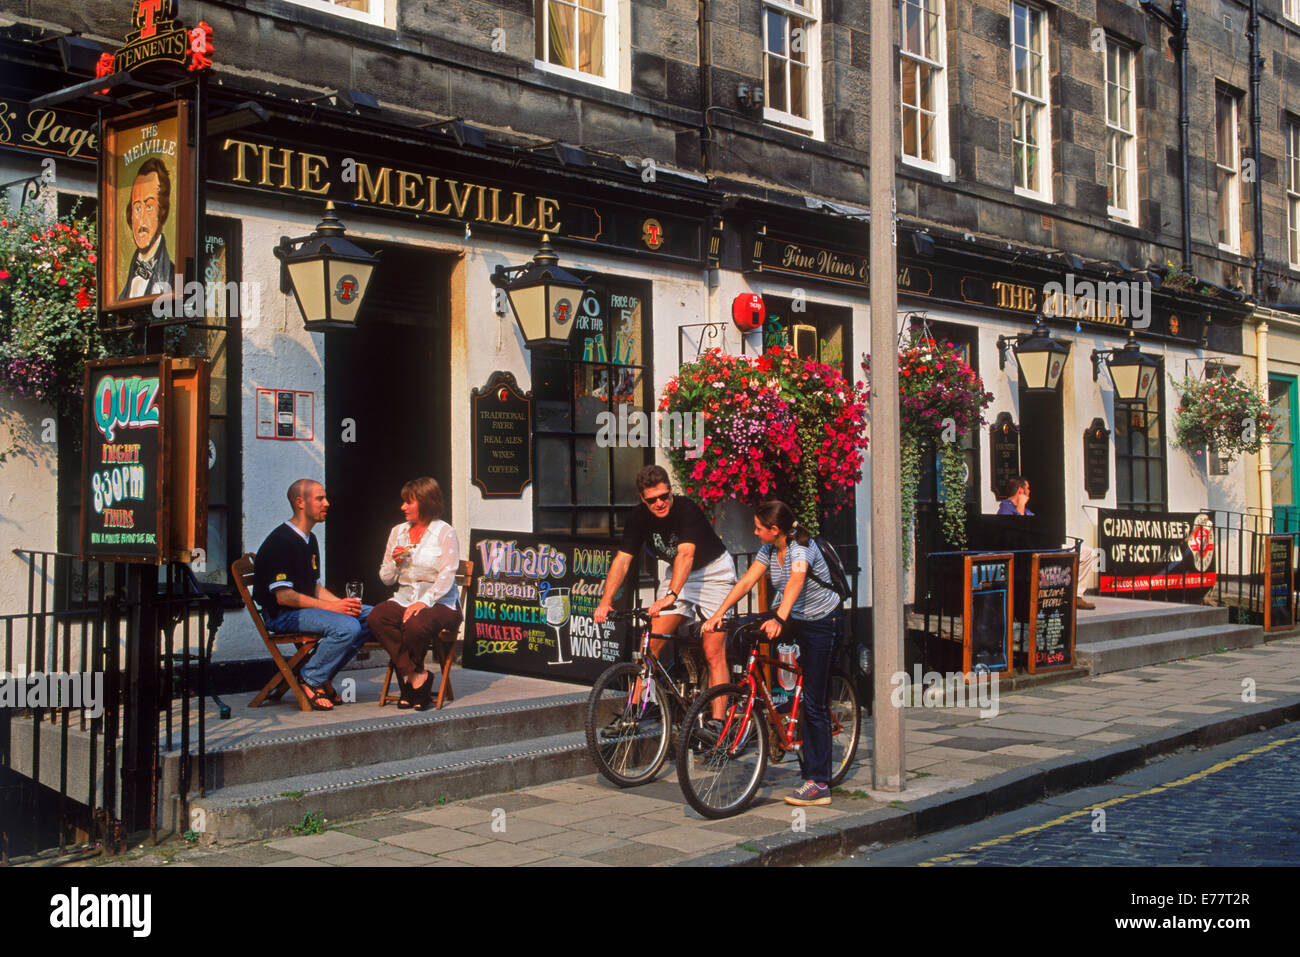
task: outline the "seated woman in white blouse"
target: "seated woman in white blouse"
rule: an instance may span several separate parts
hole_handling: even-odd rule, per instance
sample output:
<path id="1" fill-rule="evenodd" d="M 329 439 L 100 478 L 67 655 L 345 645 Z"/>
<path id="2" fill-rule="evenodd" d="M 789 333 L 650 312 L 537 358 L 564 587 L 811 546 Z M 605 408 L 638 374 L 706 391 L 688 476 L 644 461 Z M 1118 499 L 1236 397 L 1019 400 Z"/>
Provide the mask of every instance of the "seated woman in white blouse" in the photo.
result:
<path id="1" fill-rule="evenodd" d="M 384 584 L 399 586 L 393 598 L 376 606 L 366 621 L 372 633 L 388 653 L 401 682 L 402 693 L 398 708 L 429 709 L 434 681 L 423 665 L 431 643 L 442 629 L 457 629 L 462 618 L 455 578 L 459 563 L 459 544 L 453 527 L 440 520 L 444 510 L 444 497 L 436 480 L 425 476 L 405 483 L 401 491 L 401 511 L 407 520 L 391 529 L 379 575 Z"/>

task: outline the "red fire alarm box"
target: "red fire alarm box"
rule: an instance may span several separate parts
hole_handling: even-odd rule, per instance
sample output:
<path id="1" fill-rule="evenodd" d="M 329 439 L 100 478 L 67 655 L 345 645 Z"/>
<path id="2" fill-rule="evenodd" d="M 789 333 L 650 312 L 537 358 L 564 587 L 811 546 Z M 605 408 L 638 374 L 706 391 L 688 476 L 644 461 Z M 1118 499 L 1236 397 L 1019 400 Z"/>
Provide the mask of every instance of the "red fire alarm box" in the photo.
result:
<path id="1" fill-rule="evenodd" d="M 739 294 L 733 302 L 733 319 L 738 328 L 743 332 L 752 332 L 762 328 L 765 310 L 763 299 L 759 294 Z"/>

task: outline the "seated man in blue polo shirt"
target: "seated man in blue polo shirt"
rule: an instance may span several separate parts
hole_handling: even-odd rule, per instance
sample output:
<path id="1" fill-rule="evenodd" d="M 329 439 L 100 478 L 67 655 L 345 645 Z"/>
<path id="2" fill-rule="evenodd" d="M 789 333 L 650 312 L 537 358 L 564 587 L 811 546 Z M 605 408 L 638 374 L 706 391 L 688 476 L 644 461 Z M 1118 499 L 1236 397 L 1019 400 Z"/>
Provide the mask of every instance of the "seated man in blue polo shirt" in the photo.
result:
<path id="1" fill-rule="evenodd" d="M 270 632 L 302 632 L 322 635 L 311 657 L 300 668 L 300 683 L 313 709 L 329 712 L 336 705 L 331 680 L 371 636 L 364 620 L 372 609 L 357 598 L 338 598 L 320 582 L 320 551 L 312 527 L 326 518 L 329 507 L 324 486 L 310 479 L 301 479 L 291 484 L 287 495 L 293 511 L 292 518 L 271 531 L 259 549 L 255 559 L 253 597 L 260 606 L 265 624 Z"/>

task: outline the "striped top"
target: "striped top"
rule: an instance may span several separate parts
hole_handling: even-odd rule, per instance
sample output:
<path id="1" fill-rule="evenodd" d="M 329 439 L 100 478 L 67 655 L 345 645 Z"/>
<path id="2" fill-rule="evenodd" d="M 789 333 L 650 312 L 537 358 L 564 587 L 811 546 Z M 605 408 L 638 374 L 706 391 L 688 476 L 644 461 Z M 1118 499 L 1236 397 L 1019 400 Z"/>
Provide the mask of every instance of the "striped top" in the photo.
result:
<path id="1" fill-rule="evenodd" d="M 756 555 L 754 561 L 766 565 L 775 593 L 772 603 L 773 610 L 780 607 L 785 587 L 789 579 L 793 562 L 801 560 L 808 564 L 810 572 L 815 574 L 824 581 L 830 582 L 830 574 L 824 558 L 814 542 L 805 547 L 792 540 L 787 546 L 784 566 L 775 561 L 775 545 L 764 545 Z M 797 620 L 818 620 L 841 608 L 842 601 L 838 593 L 813 581 L 812 574 L 806 574 L 803 586 L 791 612 L 791 617 Z"/>

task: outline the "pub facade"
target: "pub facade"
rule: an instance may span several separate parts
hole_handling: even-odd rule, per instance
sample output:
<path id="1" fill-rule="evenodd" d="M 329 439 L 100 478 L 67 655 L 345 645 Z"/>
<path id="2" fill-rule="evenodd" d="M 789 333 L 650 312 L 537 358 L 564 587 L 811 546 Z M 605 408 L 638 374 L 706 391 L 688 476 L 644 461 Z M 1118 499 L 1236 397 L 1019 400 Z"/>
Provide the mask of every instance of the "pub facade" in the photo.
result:
<path id="1" fill-rule="evenodd" d="M 195 574 L 214 590 L 229 587 L 229 565 L 288 515 L 283 491 L 299 476 L 321 477 L 333 503 L 322 537 L 326 582 L 365 581 L 367 601 L 385 595 L 375 574 L 403 481 L 427 473 L 442 483 L 463 549 L 481 529 L 610 541 L 636 497 L 631 476 L 662 453 L 651 445 L 606 449 L 597 442 L 599 412 L 653 412 L 665 384 L 685 360 L 714 345 L 739 354 L 788 343 L 859 380 L 870 327 L 866 192 L 866 4 L 787 0 L 722 5 L 606 3 L 566 47 L 556 3 L 465 1 L 441 4 L 251 0 L 165 4 L 188 23 L 212 26 L 214 63 L 204 91 L 203 200 L 198 261 L 185 273 L 228 290 L 204 302 L 205 321 L 173 346 L 212 357 L 209 544 Z M 992 514 L 1011 474 L 1029 477 L 1045 536 L 1098 544 L 1098 509 L 1176 513 L 1248 509 L 1246 461 L 1220 474 L 1170 443 L 1175 378 L 1242 366 L 1248 258 L 1220 243 L 1209 221 L 1179 222 L 1179 180 L 1163 159 L 1177 141 L 1166 109 L 1176 76 L 1163 57 L 1169 34 L 1129 3 L 1054 6 L 904 0 L 898 21 L 901 69 L 928 67 L 945 92 L 925 110 L 900 93 L 898 289 L 900 338 L 923 326 L 964 354 L 994 396 L 986 426 L 968 440 L 965 496 L 971 513 Z M 93 57 L 61 35 L 111 51 L 139 25 L 141 3 L 43 4 L 39 22 L 16 0 L 0 0 L 0 55 L 5 61 L 0 179 L 16 198 L 53 158 L 56 179 L 30 201 L 94 209 L 98 110 L 118 114 L 151 97 L 147 91 L 32 106 L 40 97 L 94 77 Z M 19 611 L 27 576 L 9 547 L 75 551 L 77 447 L 61 431 L 0 469 L 0 489 L 18 503 L 6 535 L 0 602 Z M 284 238 L 310 235 L 330 201 L 354 242 L 380 257 L 355 330 L 308 332 L 273 253 Z M 531 261 L 544 241 L 584 285 L 563 347 L 530 350 L 494 277 Z M 1008 59 L 1023 42 L 1021 23 L 1044 39 L 1046 165 L 1031 174 L 1008 120 L 1018 89 Z M 1038 320 L 1069 349 L 1054 393 L 1029 395 L 1019 380 L 1014 350 Z M 1105 137 L 1107 84 L 1135 101 L 1124 202 L 1105 185 L 1117 166 L 1087 144 Z M 870 605 L 869 480 L 862 480 L 857 504 L 826 529 L 859 569 L 857 603 Z M 1117 401 L 1103 355 L 1131 343 L 1158 363 L 1137 400 Z M 1299 298 L 1276 215 L 1245 234 L 1262 237 L 1278 299 Z M 231 613 L 217 641 L 218 661 L 263 656 L 248 621 Z M 944 548 L 928 515 L 943 491 L 926 472 L 916 553 Z M 734 300 L 762 296 L 764 327 L 745 334 L 730 320 Z M 5 414 L 39 437 L 50 410 L 6 398 Z M 1165 273 L 1183 241 L 1188 230 L 1192 282 Z M 1193 52 L 1209 64 L 1223 38 L 1199 28 Z M 1093 25 L 1120 55 L 1084 60 Z M 1282 51 L 1297 29 L 1273 17 L 1265 41 Z M 1215 88 L 1193 90 L 1193 108 L 1214 118 Z M 1276 162 L 1266 178 L 1270 196 L 1287 192 Z M 965 54 L 991 42 L 996 53 L 983 67 Z M 1250 208 L 1239 182 L 1237 217 Z M 728 544 L 750 551 L 742 529 Z"/>

